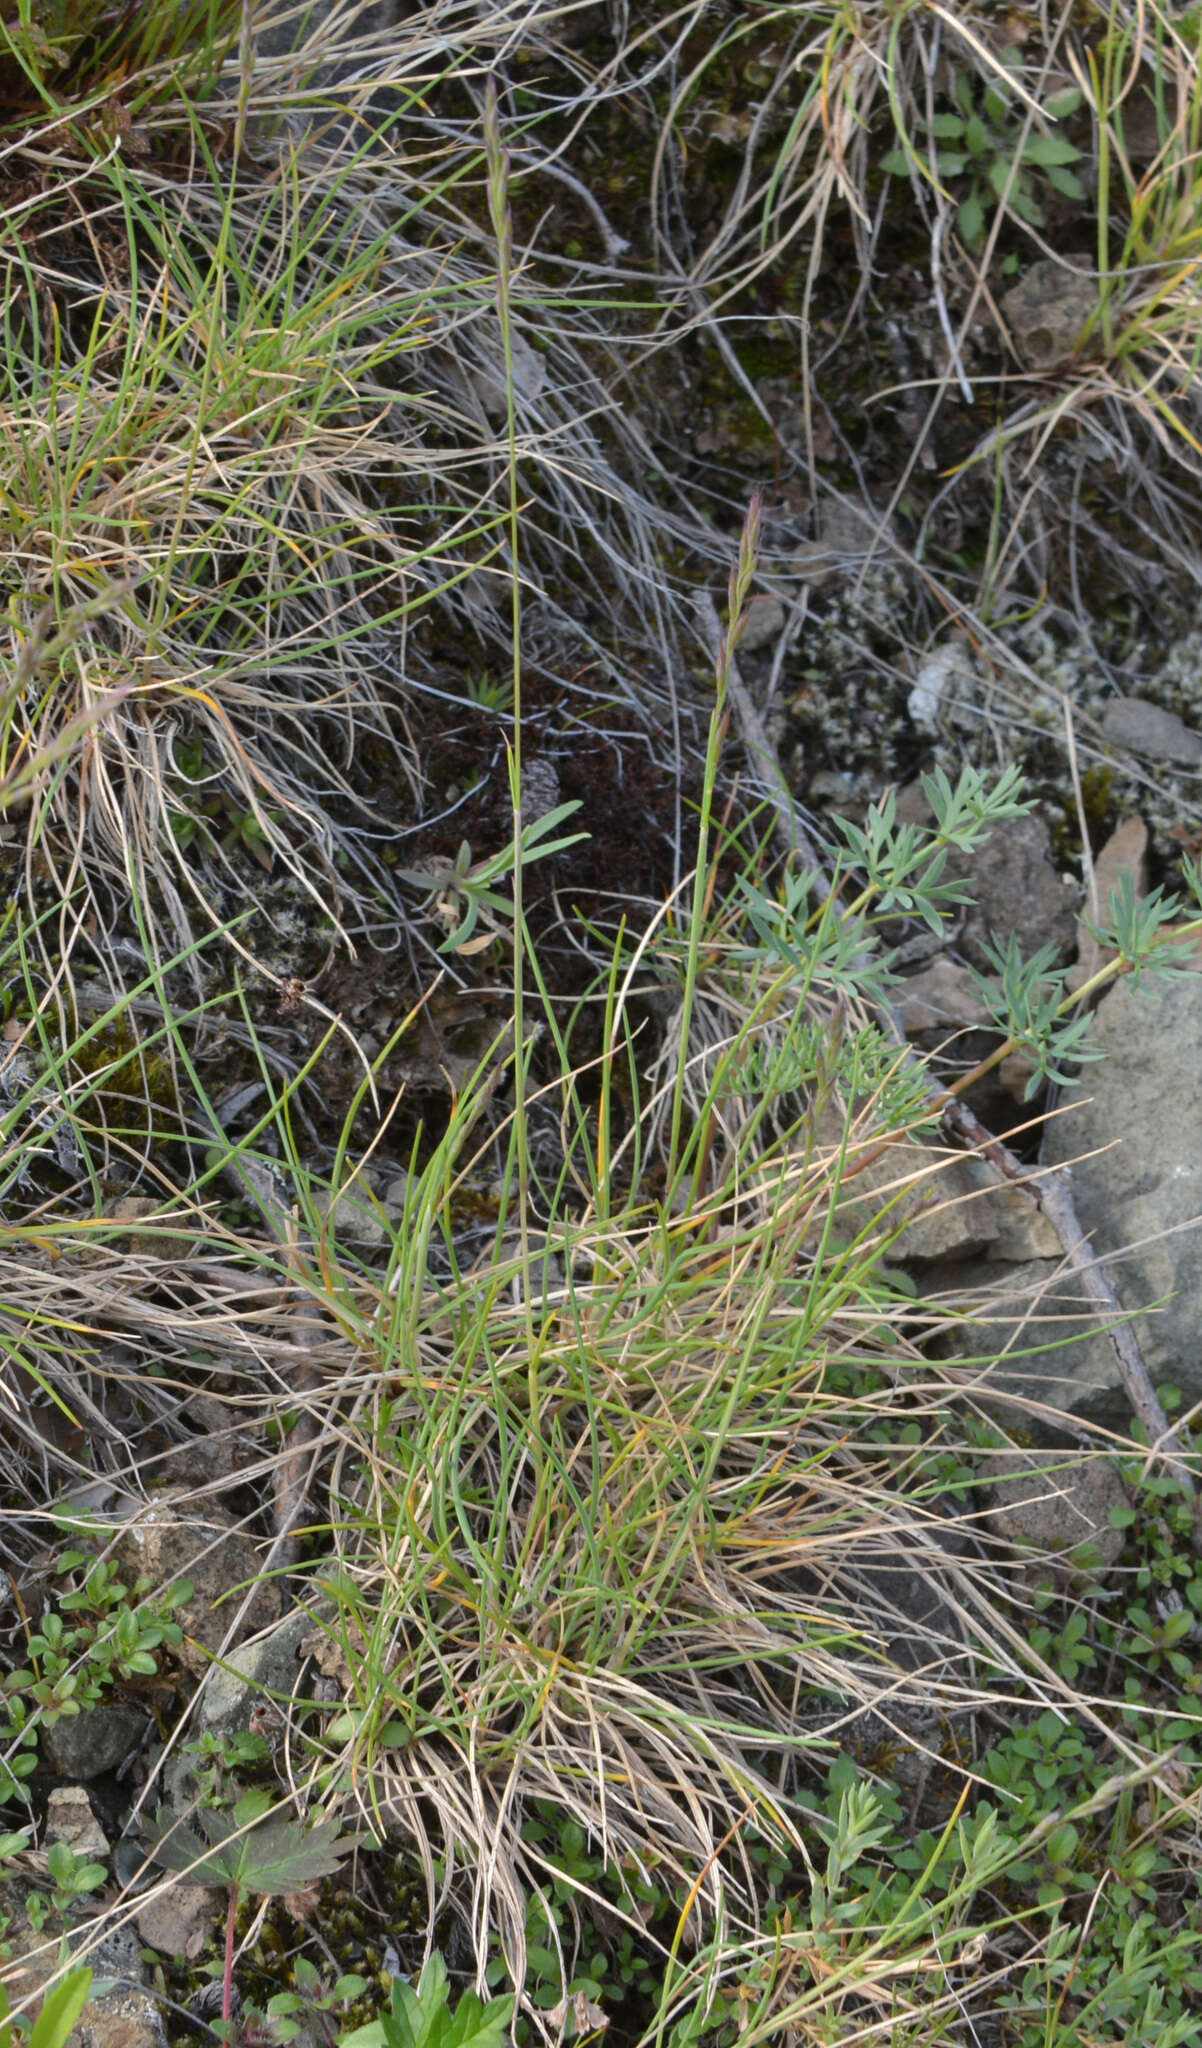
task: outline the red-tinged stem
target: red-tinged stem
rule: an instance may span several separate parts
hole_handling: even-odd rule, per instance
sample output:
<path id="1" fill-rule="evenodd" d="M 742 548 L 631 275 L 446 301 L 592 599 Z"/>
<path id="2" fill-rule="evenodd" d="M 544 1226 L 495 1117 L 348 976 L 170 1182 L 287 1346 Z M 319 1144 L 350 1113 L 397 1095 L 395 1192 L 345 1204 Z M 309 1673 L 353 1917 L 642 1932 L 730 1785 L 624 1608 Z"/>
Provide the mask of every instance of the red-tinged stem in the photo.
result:
<path id="1" fill-rule="evenodd" d="M 239 1893 L 238 1884 L 231 1882 L 229 1889 L 229 1897 L 226 1926 L 222 2004 L 222 2020 L 228 2022 L 231 2018 L 233 1975 L 236 1928 L 236 1916 Z"/>

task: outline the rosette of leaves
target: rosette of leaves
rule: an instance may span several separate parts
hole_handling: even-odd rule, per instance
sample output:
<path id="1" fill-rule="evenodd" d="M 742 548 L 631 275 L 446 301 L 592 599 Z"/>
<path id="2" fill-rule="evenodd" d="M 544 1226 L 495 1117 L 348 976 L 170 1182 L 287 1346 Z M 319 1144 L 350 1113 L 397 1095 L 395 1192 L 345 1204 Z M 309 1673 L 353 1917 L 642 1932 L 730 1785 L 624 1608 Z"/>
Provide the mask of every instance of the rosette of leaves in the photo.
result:
<path id="1" fill-rule="evenodd" d="M 1043 227 L 1044 217 L 1038 194 L 1041 183 L 1068 198 L 1084 199 L 1086 190 L 1072 167 L 1082 154 L 1068 139 L 1026 122 L 1026 114 L 997 81 L 986 84 L 964 73 L 952 73 L 950 88 L 951 106 L 932 114 L 926 126 L 925 148 L 906 139 L 881 160 L 884 171 L 901 177 L 916 171 L 965 195 L 958 200 L 957 227 L 965 247 L 975 251 L 983 244 L 990 212 L 1002 202 L 1030 226 Z M 1075 87 L 1051 95 L 1040 110 L 1047 120 L 1057 121 L 1075 112 L 1083 97 Z"/>

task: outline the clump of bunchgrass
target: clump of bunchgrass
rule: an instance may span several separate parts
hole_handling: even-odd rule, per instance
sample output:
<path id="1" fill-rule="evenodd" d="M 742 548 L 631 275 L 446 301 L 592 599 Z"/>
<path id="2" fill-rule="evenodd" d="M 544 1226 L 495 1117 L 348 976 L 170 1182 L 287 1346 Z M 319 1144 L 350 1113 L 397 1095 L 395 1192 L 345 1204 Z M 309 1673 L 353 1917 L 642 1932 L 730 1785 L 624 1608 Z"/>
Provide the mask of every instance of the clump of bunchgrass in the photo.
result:
<path id="1" fill-rule="evenodd" d="M 107 713 L 85 753 L 37 791 L 38 872 L 62 892 L 77 865 L 104 930 L 131 889 L 160 950 L 227 918 L 250 881 L 269 907 L 270 877 L 286 874 L 309 895 L 320 931 L 404 932 L 412 908 L 386 857 L 370 789 L 386 789 L 389 817 L 411 833 L 440 808 L 425 790 L 409 713 L 424 691 L 445 701 L 437 633 L 466 630 L 497 659 L 511 624 L 491 603 L 516 568 L 507 476 L 519 462 L 543 508 L 523 543 L 523 574 L 556 657 L 570 644 L 583 703 L 595 704 L 601 655 L 610 696 L 632 687 L 640 636 L 664 645 L 665 616 L 653 535 L 662 515 L 614 469 L 624 431 L 602 388 L 603 358 L 590 309 L 544 298 L 516 261 L 498 314 L 496 243 L 484 231 L 476 123 L 433 118 L 427 98 L 452 91 L 467 50 L 504 38 L 501 19 L 475 24 L 460 55 L 443 47 L 452 8 L 389 41 L 369 22 L 359 41 L 318 23 L 294 58 L 268 55 L 244 33 L 215 75 L 150 102 L 135 148 L 40 140 L 36 194 L 0 232 L 10 277 L 0 394 L 10 424 L 0 474 L 7 505 L 8 643 L 23 684 L 4 712 L 5 759 L 77 732 L 77 716 Z M 638 557 L 641 621 L 617 623 L 609 562 Z M 248 122 L 287 111 L 289 89 L 307 119 L 256 153 L 240 148 Z M 507 386 L 516 392 L 505 457 L 496 437 Z M 598 484 L 615 510 L 593 518 Z M 597 544 L 580 556 L 579 535 L 593 525 Z"/>

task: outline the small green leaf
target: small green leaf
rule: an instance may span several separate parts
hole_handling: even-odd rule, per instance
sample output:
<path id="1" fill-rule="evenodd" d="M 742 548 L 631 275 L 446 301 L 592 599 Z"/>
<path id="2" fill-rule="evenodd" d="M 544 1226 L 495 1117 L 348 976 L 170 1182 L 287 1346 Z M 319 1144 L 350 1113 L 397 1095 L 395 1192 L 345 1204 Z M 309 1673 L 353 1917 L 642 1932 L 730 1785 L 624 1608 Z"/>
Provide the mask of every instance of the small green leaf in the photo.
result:
<path id="1" fill-rule="evenodd" d="M 265 1788 L 260 1787 L 247 1790 L 238 1800 L 233 1809 L 234 1818 L 239 1828 L 255 1823 L 270 1810 L 272 1803 L 272 1793 Z"/>
<path id="2" fill-rule="evenodd" d="M 957 221 L 959 232 L 967 247 L 975 248 L 983 239 L 985 224 L 984 208 L 978 195 L 974 193 L 963 202 L 958 211 Z"/>
<path id="3" fill-rule="evenodd" d="M 978 158 L 984 155 L 990 145 L 991 138 L 985 123 L 979 114 L 975 113 L 964 123 L 964 136 L 965 146 L 971 155 Z"/>
<path id="4" fill-rule="evenodd" d="M 88 1999 L 94 1975 L 89 1967 L 70 1972 L 45 1998 L 38 2018 L 28 2036 L 26 2048 L 64 2048 Z"/>
<path id="5" fill-rule="evenodd" d="M 1060 90 L 1049 97 L 1045 104 L 1045 112 L 1051 118 L 1057 120 L 1068 116 L 1077 111 L 1082 104 L 1083 96 L 1079 88 L 1071 87 Z"/>
<path id="6" fill-rule="evenodd" d="M 1066 1864 L 1070 1861 L 1079 1843 L 1079 1831 L 1071 1822 L 1063 1822 L 1051 1830 L 1046 1838 L 1045 1850 L 1049 1863 L 1054 1867 Z"/>
<path id="7" fill-rule="evenodd" d="M 994 158 L 987 167 L 986 175 L 991 189 L 999 200 L 1007 197 L 1012 204 L 1018 187 L 1013 160 L 1008 157 L 1000 156 Z"/>
<path id="8" fill-rule="evenodd" d="M 1024 162 L 1044 167 L 1051 165 L 1061 166 L 1079 162 L 1081 151 L 1062 137 L 1036 134 L 1028 137 L 1022 152 Z"/>
<path id="9" fill-rule="evenodd" d="M 1074 172 L 1053 166 L 1048 168 L 1045 173 L 1048 183 L 1057 191 L 1067 197 L 1079 200 L 1086 198 L 1086 188 Z"/>

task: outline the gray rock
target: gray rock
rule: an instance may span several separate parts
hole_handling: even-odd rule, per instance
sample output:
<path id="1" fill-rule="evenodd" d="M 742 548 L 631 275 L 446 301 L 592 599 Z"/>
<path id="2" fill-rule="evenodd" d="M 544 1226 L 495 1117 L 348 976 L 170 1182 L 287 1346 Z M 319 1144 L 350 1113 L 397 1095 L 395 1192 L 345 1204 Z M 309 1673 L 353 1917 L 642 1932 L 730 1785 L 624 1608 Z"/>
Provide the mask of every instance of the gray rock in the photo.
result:
<path id="1" fill-rule="evenodd" d="M 347 57 L 325 32 L 326 24 L 340 12 L 340 0 L 316 0 L 306 9 L 298 9 L 292 0 L 262 0 L 253 10 L 255 53 L 258 65 L 266 67 L 256 81 L 275 101 L 283 85 L 284 94 L 296 93 L 297 103 L 254 112 L 247 123 L 245 143 L 251 155 L 267 159 L 289 143 L 299 147 L 307 140 L 316 119 L 328 134 L 333 127 L 347 133 L 348 117 L 331 124 L 328 109 L 304 104 L 301 93 L 331 89 L 355 79 L 357 67 L 368 60 L 362 46 L 367 36 L 374 38 L 374 62 L 387 51 L 383 38 L 398 25 L 401 0 L 371 0 L 357 9 Z M 387 94 L 378 88 L 372 98 L 381 101 L 381 123 L 391 110 Z M 292 67 L 282 62 L 294 55 L 297 61 Z"/>
<path id="2" fill-rule="evenodd" d="M 982 1461 L 981 1473 L 989 1482 L 990 1508 L 985 1518 L 986 1527 L 1005 1541 L 1043 1556 L 1068 1556 L 1088 1546 L 1099 1553 L 1104 1565 L 1113 1564 L 1123 1548 L 1124 1532 L 1111 1526 L 1111 1511 L 1129 1506 L 1128 1495 L 1112 1463 L 1101 1457 L 1038 1452 L 1028 1449 L 994 1453 Z"/>
<path id="3" fill-rule="evenodd" d="M 80 1784 L 57 1788 L 49 1793 L 47 1802 L 45 1836 L 48 1842 L 61 1842 L 70 1847 L 77 1858 L 98 1862 L 106 1861 L 110 1853 L 110 1843 L 94 1814 L 87 1793 Z"/>
<path id="4" fill-rule="evenodd" d="M 870 509 L 838 498 L 820 501 L 814 512 L 815 538 L 794 549 L 791 560 L 795 572 L 813 588 L 822 589 L 834 584 L 844 575 L 859 575 L 868 552 L 888 558 L 892 556 L 892 528 Z"/>
<path id="5" fill-rule="evenodd" d="M 221 1913 L 221 1899 L 213 1889 L 177 1878 L 149 1899 L 138 1913 L 136 1923 L 139 1939 L 146 1946 L 173 1958 L 195 1958 L 203 1946 L 209 1931 Z"/>
<path id="6" fill-rule="evenodd" d="M 340 11 L 342 0 L 314 0 L 306 10 L 298 9 L 294 0 L 261 0 L 253 10 L 255 19 L 254 34 L 258 54 L 269 57 L 284 56 L 316 41 L 328 20 Z M 369 33 L 375 35 L 394 27 L 400 14 L 399 0 L 371 0 L 356 10 L 354 29 L 356 40 Z"/>
<path id="7" fill-rule="evenodd" d="M 1061 958 L 1071 951 L 1075 938 L 1080 889 L 1062 879 L 1054 864 L 1048 826 L 1038 813 L 1032 813 L 1000 823 L 974 855 L 953 854 L 947 862 L 946 876 L 968 882 L 974 899 L 958 943 L 971 963 L 985 969 L 990 963 L 985 943 L 990 938 L 1004 945 L 1010 936 L 1016 936 L 1026 953 L 1050 941 Z"/>
<path id="8" fill-rule="evenodd" d="M 1018 358 L 1026 368 L 1040 371 L 1061 365 L 1073 355 L 1083 330 L 1098 306 L 1098 288 L 1088 255 L 1058 260 L 1046 259 L 1035 262 L 1002 300 L 1002 309 Z"/>
<path id="9" fill-rule="evenodd" d="M 1202 765 L 1202 736 L 1188 728 L 1178 716 L 1149 701 L 1134 697 L 1119 697 L 1108 701 L 1102 714 L 1101 723 L 1103 734 L 1112 743 L 1167 763 L 1192 767 Z"/>
<path id="10" fill-rule="evenodd" d="M 758 593 L 750 599 L 746 611 L 743 630 L 739 645 L 739 653 L 753 653 L 775 644 L 784 630 L 787 616 L 784 605 L 769 593 Z"/>
<path id="11" fill-rule="evenodd" d="M 68 2048 L 165 2048 L 166 2036 L 159 2004 L 143 1987 L 146 1975 L 136 1934 L 129 1927 L 118 1929 L 87 1949 L 86 1962 L 93 1971 L 93 1992 L 68 2040 Z M 57 1945 L 40 1932 L 24 1931 L 7 1936 L 8 1958 L 5 1965 L 5 1985 L 11 2005 L 37 2000 L 40 1992 L 62 1976 L 70 1959 L 59 1959 Z M 67 1936 L 71 1948 L 81 1947 L 91 1930 L 83 1926 Z"/>
<path id="12" fill-rule="evenodd" d="M 314 1191 L 313 1206 L 318 1215 L 329 1222 L 332 1232 L 347 1243 L 368 1249 L 381 1249 L 392 1241 L 386 1217 L 363 1194 L 352 1192 L 345 1193 L 333 1199 L 327 1190 Z"/>
<path id="13" fill-rule="evenodd" d="M 1197 1336 L 1202 1317 L 1202 1260 L 1198 1226 L 1202 1201 L 1202 972 L 1166 983 L 1147 983 L 1136 993 L 1123 983 L 1104 996 L 1096 1015 L 1097 1038 L 1108 1055 L 1105 1064 L 1089 1069 L 1086 1085 L 1062 1094 L 1063 1113 L 1048 1124 L 1043 1153 L 1050 1164 L 1074 1160 L 1073 1189 L 1080 1223 L 1099 1252 L 1123 1254 L 1108 1270 L 1125 1309 L 1147 1309 L 1135 1332 L 1152 1375 L 1180 1385 L 1188 1400 L 1202 1398 L 1202 1357 Z M 1075 1380 L 1086 1367 L 1082 1359 L 1067 1368 Z"/>
<path id="14" fill-rule="evenodd" d="M 580 0 L 576 1 L 554 17 L 553 34 L 556 41 L 573 49 L 594 38 L 608 33 L 612 37 L 612 26 L 609 7 L 604 0 L 586 0 L 586 4 L 580 4 Z"/>
<path id="15" fill-rule="evenodd" d="M 481 352 L 475 362 L 460 365 L 468 386 L 478 400 L 487 418 L 495 424 L 502 423 L 508 411 L 507 365 L 505 348 L 498 322 L 484 330 L 480 338 Z M 515 328 L 509 336 L 509 356 L 516 400 L 529 405 L 536 402 L 545 385 L 548 372 L 547 359 Z"/>
<path id="16" fill-rule="evenodd" d="M 198 1737 L 210 1732 L 221 1734 L 247 1730 L 255 1708 L 275 1703 L 286 1711 L 287 1702 L 298 1695 L 298 1680 L 308 1653 L 304 1646 L 316 1628 L 312 1613 L 296 1608 L 259 1640 L 246 1643 L 210 1668 L 194 1700 L 191 1733 Z M 182 1813 L 196 1798 L 198 1781 L 193 1760 L 176 1747 L 167 1758 L 162 1772 L 165 1802 L 173 1811 Z M 306 1699 L 314 1698 L 314 1685 L 307 1682 L 299 1696 Z"/>
<path id="17" fill-rule="evenodd" d="M 43 1760 L 61 1777 L 79 1785 L 117 1768 L 142 1745 L 149 1724 L 143 1715 L 124 1706 L 102 1705 L 85 1709 L 78 1715 L 62 1719 L 44 1730 L 40 1740 Z"/>
<path id="18" fill-rule="evenodd" d="M 933 1518 L 921 1532 L 911 1529 L 905 1553 L 885 1554 L 848 1568 L 838 1581 L 860 1626 L 866 1621 L 879 1636 L 889 1658 L 903 1670 L 914 1672 L 944 1665 L 949 1650 L 958 1652 L 967 1637 L 963 1608 L 958 1604 L 953 1561 L 965 1547 L 963 1535 L 953 1522 L 939 1523 Z"/>
<path id="19" fill-rule="evenodd" d="M 907 1037 L 925 1033 L 950 1034 L 970 1026 L 988 1024 L 990 1015 L 969 969 L 940 952 L 916 974 L 906 977 L 892 998 Z"/>
<path id="20" fill-rule="evenodd" d="M 1008 1264 L 978 1260 L 925 1275 L 927 1289 L 964 1317 L 948 1327 L 945 1340 L 956 1359 L 975 1370 L 973 1396 L 1011 1428 L 1022 1425 L 1038 1437 L 1056 1429 L 1058 1416 L 1079 1415 L 1122 1428 L 1128 1419 L 1111 1345 L 1100 1333 L 1095 1311 L 1062 1258 L 1047 1257 Z"/>
<path id="21" fill-rule="evenodd" d="M 1012 1260 L 1050 1256 L 1060 1248 L 1049 1224 L 1030 1199 L 986 1162 L 909 1140 L 896 1142 L 857 1171 L 854 1153 L 848 1160 L 846 1181 L 836 1216 L 840 1234 L 856 1235 L 877 1225 L 883 1230 L 901 1230 L 885 1256 L 893 1263 L 957 1261 L 983 1254 L 989 1259 Z M 827 1145 L 838 1145 L 840 1128 L 833 1117 L 824 1121 Z"/>
<path id="22" fill-rule="evenodd" d="M 221 1732 L 247 1728 L 253 1707 L 274 1695 L 284 1701 L 294 1696 L 304 1652 L 301 1647 L 314 1631 L 314 1618 L 307 1610 L 297 1609 L 261 1640 L 243 1646 L 220 1666 L 211 1668 L 196 1702 L 198 1732 L 209 1730 Z"/>
<path id="23" fill-rule="evenodd" d="M 94 1972 L 94 1995 L 85 2006 L 78 2023 L 69 2040 L 68 2048 L 164 2048 L 166 2033 L 160 2004 L 141 1987 L 146 1975 L 135 1930 L 125 1926 L 106 1936 L 87 1957 Z M 96 1989 L 112 1978 L 117 1980 L 110 1989 L 97 1997 Z"/>
<path id="24" fill-rule="evenodd" d="M 1019 1050 L 1006 1056 L 996 1070 L 996 1077 L 1002 1088 L 1018 1105 L 1024 1105 L 1029 1101 L 1028 1088 L 1038 1070 L 1036 1064 L 1026 1052 Z"/>
<path id="25" fill-rule="evenodd" d="M 944 704 L 976 700 L 980 694 L 980 685 L 967 642 L 956 635 L 928 653 L 919 664 L 914 685 L 907 698 L 908 712 L 915 725 L 924 731 L 937 732 L 942 725 Z"/>
<path id="26" fill-rule="evenodd" d="M 523 763 L 521 785 L 522 814 L 525 824 L 533 824 L 559 806 L 562 794 L 558 771 L 551 755 L 542 755 Z"/>

